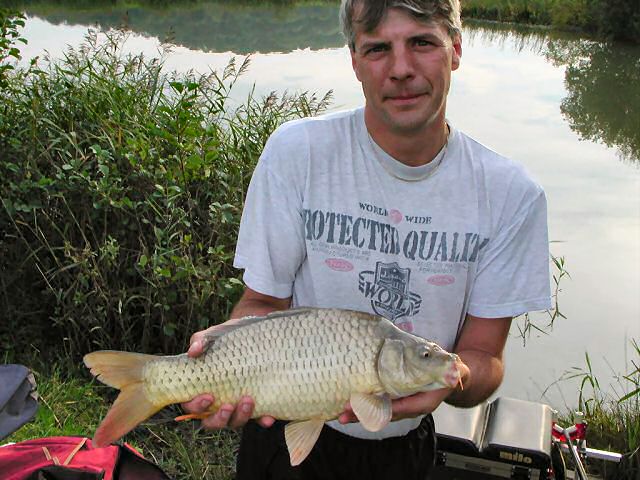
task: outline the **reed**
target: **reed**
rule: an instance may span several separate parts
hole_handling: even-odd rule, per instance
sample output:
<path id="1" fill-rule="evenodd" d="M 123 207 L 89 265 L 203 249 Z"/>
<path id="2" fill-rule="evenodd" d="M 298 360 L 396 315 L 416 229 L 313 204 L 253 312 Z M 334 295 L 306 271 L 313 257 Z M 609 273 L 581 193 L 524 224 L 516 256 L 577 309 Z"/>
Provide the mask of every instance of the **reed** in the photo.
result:
<path id="1" fill-rule="evenodd" d="M 637 480 L 640 476 L 640 344 L 634 338 L 630 342 L 630 348 L 627 372 L 620 374 L 612 373 L 614 383 L 609 386 L 604 385 L 594 372 L 591 356 L 585 352 L 585 365 L 581 367 L 574 367 L 563 376 L 566 380 L 579 380 L 578 408 L 583 414 L 588 426 L 587 440 L 590 447 L 622 453 L 623 461 L 618 465 L 602 461 L 591 461 L 588 471 L 602 475 L 604 479 L 617 480 Z M 559 420 L 561 424 L 574 424 L 575 418 L 574 413 L 569 413 Z"/>

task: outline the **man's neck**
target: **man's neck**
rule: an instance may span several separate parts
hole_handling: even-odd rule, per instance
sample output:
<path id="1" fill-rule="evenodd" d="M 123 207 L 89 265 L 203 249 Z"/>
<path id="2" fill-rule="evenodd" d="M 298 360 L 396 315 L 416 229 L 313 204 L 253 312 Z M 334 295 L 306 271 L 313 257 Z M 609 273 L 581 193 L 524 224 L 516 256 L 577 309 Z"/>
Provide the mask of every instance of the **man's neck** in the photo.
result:
<path id="1" fill-rule="evenodd" d="M 428 127 L 414 131 L 393 131 L 383 125 L 379 125 L 367 115 L 367 111 L 365 107 L 365 124 L 369 133 L 375 142 L 379 146 L 388 154 L 405 165 L 413 167 L 424 165 L 432 161 L 441 150 L 447 141 L 449 131 L 444 116 L 433 122 Z"/>

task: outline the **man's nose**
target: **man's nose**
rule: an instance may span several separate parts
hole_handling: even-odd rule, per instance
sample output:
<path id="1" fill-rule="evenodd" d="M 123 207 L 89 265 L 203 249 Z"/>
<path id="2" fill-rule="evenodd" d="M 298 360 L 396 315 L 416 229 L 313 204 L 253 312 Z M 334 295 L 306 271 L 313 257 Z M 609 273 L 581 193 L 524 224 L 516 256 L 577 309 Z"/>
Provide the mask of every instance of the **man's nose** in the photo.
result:
<path id="1" fill-rule="evenodd" d="M 414 70 L 413 59 L 410 52 L 405 48 L 397 48 L 392 51 L 391 58 L 390 77 L 395 80 L 405 80 L 414 76 Z"/>

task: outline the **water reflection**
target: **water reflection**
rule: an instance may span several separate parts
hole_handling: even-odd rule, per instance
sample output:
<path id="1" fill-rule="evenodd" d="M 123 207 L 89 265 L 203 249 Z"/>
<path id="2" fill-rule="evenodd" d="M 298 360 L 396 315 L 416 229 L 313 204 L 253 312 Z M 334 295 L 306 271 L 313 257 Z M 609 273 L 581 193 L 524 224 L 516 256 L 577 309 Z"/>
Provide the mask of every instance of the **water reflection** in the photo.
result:
<path id="1" fill-rule="evenodd" d="M 278 52 L 288 52 L 298 49 L 310 48 L 314 50 L 324 48 L 336 48 L 345 44 L 338 27 L 338 9 L 335 4 L 315 5 L 234 4 L 223 2 L 190 3 L 186 2 L 175 5 L 135 7 L 99 5 L 91 9 L 74 9 L 53 4 L 24 5 L 24 9 L 30 15 L 37 16 L 57 25 L 62 23 L 88 25 L 97 24 L 106 29 L 125 26 L 134 32 L 169 40 L 175 44 L 193 49 L 215 52 L 233 52 L 239 54 Z"/>
<path id="2" fill-rule="evenodd" d="M 467 22 L 466 41 L 480 40 L 497 45 L 509 44 L 510 48 L 514 46 L 519 51 L 528 50 L 544 56 L 556 67 L 565 67 L 565 88 L 568 95 L 561 101 L 560 111 L 572 130 L 585 140 L 603 143 L 609 147 L 616 147 L 622 160 L 640 165 L 640 48 L 636 46 L 598 42 L 578 37 L 572 34 L 539 29 L 483 22 Z"/>
<path id="3" fill-rule="evenodd" d="M 625 45 L 584 41 L 577 42 L 550 42 L 544 55 L 557 66 L 566 66 L 565 83 L 568 95 L 562 100 L 560 110 L 572 129 L 585 140 L 600 141 L 610 147 L 616 147 L 624 160 L 640 164 L 640 54 L 637 47 L 633 48 Z"/>

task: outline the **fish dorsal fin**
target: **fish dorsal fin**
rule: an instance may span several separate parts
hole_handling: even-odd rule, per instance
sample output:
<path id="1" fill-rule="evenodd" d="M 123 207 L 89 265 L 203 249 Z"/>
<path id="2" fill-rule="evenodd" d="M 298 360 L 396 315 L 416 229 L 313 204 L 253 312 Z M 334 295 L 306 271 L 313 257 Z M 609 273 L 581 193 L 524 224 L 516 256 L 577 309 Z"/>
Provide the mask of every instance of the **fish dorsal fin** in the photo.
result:
<path id="1" fill-rule="evenodd" d="M 290 457 L 290 461 L 292 466 L 298 465 L 308 456 L 316 442 L 320 434 L 324 424 L 324 420 L 320 419 L 311 419 L 303 421 L 297 421 L 289 423 L 285 426 L 285 438 Z"/>
<path id="2" fill-rule="evenodd" d="M 279 311 L 275 311 L 263 316 L 248 316 L 236 319 L 231 323 L 227 322 L 217 325 L 204 335 L 203 342 L 203 350 L 207 350 L 209 348 L 220 338 L 240 328 L 246 327 L 269 319 L 291 317 L 310 312 L 314 308 L 305 307 L 298 308 Z"/>
<path id="3" fill-rule="evenodd" d="M 271 312 L 263 316 L 247 316 L 217 325 L 209 332 L 205 336 L 206 340 L 212 343 L 216 339 L 221 337 L 239 328 L 241 328 L 270 319 L 291 317 L 310 312 L 312 308 L 307 307 L 305 308 L 298 308 Z"/>
<path id="4" fill-rule="evenodd" d="M 302 314 L 310 312 L 314 310 L 318 310 L 317 308 L 309 307 L 297 307 L 297 308 L 275 311 L 269 313 L 265 316 L 261 318 L 266 319 L 271 319 L 276 318 L 291 317 Z"/>
<path id="5" fill-rule="evenodd" d="M 392 415 L 392 407 L 390 398 L 388 394 L 379 395 L 360 393 L 355 392 L 351 394 L 350 403 L 354 413 L 365 429 L 372 432 L 377 432 L 386 426 L 390 422 Z"/>

